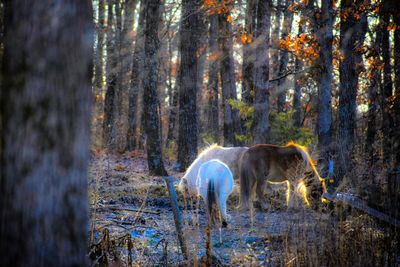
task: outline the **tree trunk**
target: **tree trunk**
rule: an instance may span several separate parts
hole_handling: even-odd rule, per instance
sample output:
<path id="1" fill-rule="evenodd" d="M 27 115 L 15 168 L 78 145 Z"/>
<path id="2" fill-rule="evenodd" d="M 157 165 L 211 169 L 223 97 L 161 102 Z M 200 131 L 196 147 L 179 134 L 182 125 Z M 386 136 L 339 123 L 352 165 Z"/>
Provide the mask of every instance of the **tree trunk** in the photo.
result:
<path id="1" fill-rule="evenodd" d="M 246 37 L 243 43 L 243 50 L 242 79 L 242 98 L 245 103 L 252 105 L 254 101 L 254 78 L 254 63 L 256 59 L 254 52 L 254 37 L 256 25 L 256 17 L 257 5 L 256 0 L 248 0 L 246 5 L 245 24 L 245 31 Z"/>
<path id="2" fill-rule="evenodd" d="M 317 40 L 320 46 L 320 60 L 319 71 L 317 80 L 318 86 L 318 105 L 317 128 L 318 148 L 320 151 L 321 160 L 320 161 L 324 167 L 328 167 L 328 161 L 331 156 L 332 130 L 332 109 L 331 105 L 332 91 L 332 61 L 333 21 L 333 0 L 322 0 L 320 19 L 317 20 Z"/>
<path id="3" fill-rule="evenodd" d="M 94 62 L 95 66 L 95 73 L 93 89 L 93 104 L 94 102 L 92 120 L 93 141 L 94 145 L 98 146 L 102 146 L 102 126 L 103 122 L 102 115 L 104 107 L 103 106 L 103 81 L 104 73 L 103 69 L 104 65 L 104 59 L 103 55 L 105 34 L 105 0 L 99 0 L 98 7 L 97 32 L 97 43 Z"/>
<path id="4" fill-rule="evenodd" d="M 138 126 L 140 119 L 141 109 L 137 106 L 139 106 L 139 98 L 142 98 L 141 89 L 140 91 L 142 80 L 142 71 L 144 67 L 143 56 L 144 58 L 144 34 L 145 12 L 145 0 L 140 0 L 140 10 L 137 29 L 136 32 L 136 38 L 134 51 L 132 59 L 131 76 L 131 82 L 128 94 L 129 94 L 128 119 L 127 146 L 127 150 L 131 151 L 137 148 L 138 136 Z"/>
<path id="5" fill-rule="evenodd" d="M 361 18 L 355 18 L 356 9 L 362 4 L 363 0 L 343 0 L 341 3 L 341 16 L 342 18 L 340 26 L 340 49 L 344 58 L 340 61 L 339 70 L 340 81 L 339 96 L 338 121 L 337 137 L 336 141 L 338 145 L 337 157 L 338 161 L 337 168 L 337 179 L 342 179 L 353 166 L 351 156 L 353 153 L 356 123 L 356 107 L 357 109 L 356 99 L 358 87 L 358 76 L 362 63 L 362 58 L 358 51 L 363 44 L 367 25 L 367 20 L 365 12 L 360 14 Z M 344 19 L 346 13 L 348 16 Z"/>
<path id="6" fill-rule="evenodd" d="M 155 175 L 166 176 L 167 174 L 164 168 L 161 147 L 162 145 L 160 133 L 160 123 L 158 109 L 158 95 L 157 91 L 158 79 L 158 63 L 157 56 L 159 48 L 158 31 L 159 22 L 161 18 L 160 10 L 161 0 L 147 0 L 146 4 L 145 33 L 144 31 L 145 45 L 145 57 L 144 76 L 147 79 L 143 79 L 144 95 L 144 129 L 147 136 L 146 145 L 148 166 L 151 174 Z"/>
<path id="7" fill-rule="evenodd" d="M 269 131 L 270 127 L 269 120 L 269 109 L 270 111 L 269 102 L 269 43 L 270 21 L 270 15 L 271 1 L 267 0 L 265 1 L 259 1 L 258 5 L 256 39 L 257 45 L 255 53 L 256 53 L 255 72 L 255 100 L 254 111 L 253 134 L 253 143 L 268 143 L 269 139 Z"/>
<path id="8" fill-rule="evenodd" d="M 283 41 L 291 33 L 293 17 L 293 12 L 290 11 L 289 8 L 293 2 L 293 0 L 286 0 L 286 5 L 284 15 L 284 22 L 283 22 L 281 38 Z M 285 110 L 286 100 L 287 86 L 285 85 L 286 79 L 282 78 L 277 81 L 278 101 L 277 108 L 278 106 L 278 112 L 284 112 Z M 289 54 L 287 50 L 280 52 L 280 58 L 279 71 L 277 76 L 280 77 L 284 75 L 287 70 L 287 67 L 289 59 Z"/>
<path id="9" fill-rule="evenodd" d="M 220 70 L 222 91 L 222 107 L 224 111 L 224 122 L 223 126 L 224 146 L 234 146 L 239 144 L 235 137 L 236 134 L 241 134 L 240 118 L 238 110 L 234 110 L 229 103 L 230 100 L 237 100 L 235 76 L 235 69 L 233 55 L 233 45 L 232 40 L 233 36 L 231 24 L 228 20 L 230 13 L 219 14 L 219 35 L 218 39 L 221 52 Z"/>
<path id="10" fill-rule="evenodd" d="M 376 120 L 379 101 L 378 98 L 378 90 L 381 85 L 381 71 L 376 67 L 371 70 L 371 74 L 370 83 L 368 87 L 368 101 L 367 124 L 367 128 L 365 146 L 365 150 L 368 157 L 369 164 L 373 165 L 376 160 L 374 154 L 374 146 L 376 134 Z M 379 61 L 379 53 L 380 45 L 382 37 L 378 31 L 376 34 L 375 40 L 373 40 L 373 52 L 374 60 Z"/>
<path id="11" fill-rule="evenodd" d="M 5 36 L 4 63 L 2 71 L 3 82 L 0 97 L 0 146 L 0 266 L 86 266 L 88 213 L 87 178 L 89 153 L 90 117 L 92 63 L 94 29 L 92 23 L 92 9 L 90 1 L 57 1 L 57 5 L 44 1 L 35 0 L 28 2 L 19 0 L 4 1 L 5 13 Z"/>
<path id="12" fill-rule="evenodd" d="M 118 0 L 115 5 L 116 19 L 116 52 L 117 56 L 116 83 L 114 98 L 114 115 L 113 124 L 111 135 L 110 149 L 114 152 L 118 152 L 121 153 L 125 151 L 127 138 L 127 126 L 128 94 L 129 74 L 131 74 L 130 70 L 132 45 L 132 38 L 134 10 L 136 5 L 136 0 L 126 0 L 124 7 L 124 21 L 122 21 L 122 4 Z"/>
<path id="13" fill-rule="evenodd" d="M 128 137 L 130 132 L 129 115 L 129 111 L 130 107 L 129 98 L 131 95 L 130 84 L 131 86 L 132 69 L 133 55 L 132 51 L 134 50 L 133 45 L 133 39 L 134 23 L 135 11 L 137 0 L 125 0 L 124 5 L 124 19 L 123 28 L 121 34 L 121 45 L 119 59 L 121 65 L 118 76 L 118 89 L 121 99 L 119 103 L 120 110 L 117 118 L 120 131 L 118 137 L 119 150 L 122 152 L 126 149 L 131 149 L 131 144 L 128 145 Z"/>
<path id="14" fill-rule="evenodd" d="M 281 23 L 282 7 L 280 1 L 277 2 L 275 9 L 274 21 L 271 24 L 272 33 L 271 31 L 270 49 L 271 59 L 270 57 L 271 77 L 277 77 L 279 72 L 279 63 L 280 65 L 279 56 L 279 41 L 280 37 Z M 278 102 L 281 100 L 278 96 L 280 95 L 279 89 L 276 81 L 269 85 L 273 88 L 273 96 L 274 94 L 273 100 L 277 95 L 277 108 L 278 112 L 283 110 L 283 103 Z"/>
<path id="15" fill-rule="evenodd" d="M 213 14 L 209 16 L 210 23 L 209 30 L 209 62 L 208 73 L 207 96 L 207 107 L 205 112 L 206 116 L 206 128 L 208 132 L 213 136 L 213 141 L 218 143 L 219 137 L 219 107 L 218 103 L 219 93 L 219 84 L 218 73 L 220 66 L 220 60 L 218 44 L 218 14 Z"/>
<path id="16" fill-rule="evenodd" d="M 293 118 L 293 122 L 294 126 L 298 127 L 302 127 L 301 112 L 302 114 L 301 96 L 302 92 L 301 91 L 303 81 L 302 80 L 304 76 L 300 73 L 296 73 L 294 77 L 294 86 L 293 107 L 294 111 Z M 297 71 L 303 68 L 304 64 L 303 64 L 302 60 L 296 57 L 295 62 L 295 70 Z M 299 34 L 304 33 L 304 26 L 300 24 L 299 27 Z"/>
<path id="17" fill-rule="evenodd" d="M 103 141 L 106 147 L 109 147 L 111 142 L 111 134 L 113 126 L 114 116 L 114 100 L 115 96 L 116 76 L 116 71 L 117 65 L 115 43 L 116 35 L 113 29 L 114 19 L 113 12 L 113 8 L 115 0 L 108 0 L 107 27 L 107 62 L 106 66 L 107 82 L 107 88 L 105 96 L 104 105 L 104 110 L 103 133 Z"/>
<path id="18" fill-rule="evenodd" d="M 400 111 L 400 29 L 398 26 L 394 33 L 394 70 L 395 76 L 394 80 L 395 90 L 395 96 L 393 108 L 393 112 L 395 120 L 395 126 L 393 131 L 395 135 L 393 137 L 394 142 L 393 144 L 394 158 L 394 162 L 393 166 L 399 176 L 400 170 Z M 393 17 L 395 25 L 400 26 L 400 11 L 398 7 L 395 13 L 393 13 Z"/>
<path id="19" fill-rule="evenodd" d="M 384 66 L 383 71 L 383 82 L 381 91 L 382 101 L 382 121 L 383 143 L 383 156 L 384 162 L 390 165 L 392 158 L 392 134 L 393 136 L 392 128 L 394 123 L 390 108 L 390 99 L 393 94 L 392 70 L 391 63 L 390 42 L 390 38 L 389 31 L 387 30 L 390 20 L 390 15 L 387 10 L 386 11 L 383 6 L 383 10 L 380 15 L 380 21 L 378 30 L 381 31 L 382 36 L 381 47 L 381 55 L 383 59 Z"/>
<path id="20" fill-rule="evenodd" d="M 182 16 L 180 28 L 180 53 L 181 57 L 179 70 L 180 74 L 179 84 L 179 123 L 178 146 L 178 162 L 179 166 L 182 170 L 186 169 L 197 156 L 198 127 L 197 122 L 197 100 L 198 84 L 197 80 L 198 76 L 198 58 L 195 56 L 199 49 L 200 42 L 198 32 L 201 21 L 201 17 L 198 11 L 201 7 L 202 1 L 198 0 L 182 0 Z"/>

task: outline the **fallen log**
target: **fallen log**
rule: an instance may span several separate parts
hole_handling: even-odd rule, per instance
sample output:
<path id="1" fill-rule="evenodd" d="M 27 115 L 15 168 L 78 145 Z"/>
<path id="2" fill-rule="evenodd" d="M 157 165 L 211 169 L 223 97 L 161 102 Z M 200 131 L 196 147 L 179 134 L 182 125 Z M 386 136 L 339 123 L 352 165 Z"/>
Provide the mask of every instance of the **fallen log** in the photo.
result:
<path id="1" fill-rule="evenodd" d="M 335 202 L 342 202 L 347 204 L 353 208 L 360 210 L 366 213 L 371 216 L 376 218 L 382 221 L 384 221 L 396 227 L 400 227 L 400 220 L 398 220 L 376 209 L 369 207 L 365 202 L 353 195 L 345 193 L 325 193 L 324 192 L 323 197 L 330 201 Z"/>

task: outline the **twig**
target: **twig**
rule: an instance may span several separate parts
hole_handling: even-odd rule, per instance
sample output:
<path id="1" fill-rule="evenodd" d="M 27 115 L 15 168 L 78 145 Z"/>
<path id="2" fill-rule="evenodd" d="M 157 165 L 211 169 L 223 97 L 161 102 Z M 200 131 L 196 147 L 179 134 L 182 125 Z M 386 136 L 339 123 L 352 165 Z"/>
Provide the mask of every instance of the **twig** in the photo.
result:
<path id="1" fill-rule="evenodd" d="M 122 210 L 136 212 L 152 214 L 159 215 L 160 213 L 159 211 L 155 211 L 142 209 L 139 209 L 127 207 L 111 206 L 101 206 L 96 209 L 101 209 L 118 210 Z"/>

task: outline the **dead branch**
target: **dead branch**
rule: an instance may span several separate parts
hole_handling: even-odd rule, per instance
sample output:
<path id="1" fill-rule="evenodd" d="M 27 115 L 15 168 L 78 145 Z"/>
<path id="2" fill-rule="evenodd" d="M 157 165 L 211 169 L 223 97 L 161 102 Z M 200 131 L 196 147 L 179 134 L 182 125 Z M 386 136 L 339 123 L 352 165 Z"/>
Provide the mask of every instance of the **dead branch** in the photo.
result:
<path id="1" fill-rule="evenodd" d="M 335 194 L 325 193 L 324 192 L 323 197 L 330 201 L 337 202 L 339 201 L 347 204 L 354 208 L 355 208 L 364 212 L 371 216 L 372 216 L 378 219 L 386 222 L 396 227 L 400 227 L 400 221 L 382 212 L 370 207 L 360 199 L 354 196 L 344 193 L 337 193 Z"/>
<path id="2" fill-rule="evenodd" d="M 170 198 L 171 205 L 174 217 L 175 224 L 178 238 L 182 253 L 185 260 L 186 262 L 188 259 L 188 252 L 183 234 L 182 227 L 182 217 L 179 209 L 177 197 L 173 184 L 173 181 L 171 176 L 167 177 L 165 177 L 165 180 L 169 194 Z"/>

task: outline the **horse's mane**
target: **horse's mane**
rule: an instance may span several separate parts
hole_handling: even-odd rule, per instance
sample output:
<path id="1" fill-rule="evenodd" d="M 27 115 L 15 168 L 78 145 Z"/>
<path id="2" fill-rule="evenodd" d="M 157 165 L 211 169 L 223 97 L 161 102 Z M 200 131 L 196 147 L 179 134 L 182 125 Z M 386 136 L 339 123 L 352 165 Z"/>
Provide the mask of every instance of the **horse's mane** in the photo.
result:
<path id="1" fill-rule="evenodd" d="M 316 167 L 316 161 L 312 159 L 312 158 L 309 153 L 307 147 L 301 145 L 294 142 L 295 141 L 289 141 L 285 147 L 289 147 L 294 146 L 299 153 L 301 153 L 301 154 L 303 158 L 311 167 L 314 172 L 317 176 L 319 180 L 322 184 L 325 192 L 326 192 L 326 188 L 325 179 L 322 178 L 319 173 Z"/>
<path id="2" fill-rule="evenodd" d="M 197 157 L 192 163 L 186 171 L 185 174 L 190 173 L 191 169 L 198 164 L 197 163 L 202 159 L 202 155 L 203 156 L 212 150 L 218 149 L 222 147 L 215 143 L 207 147 L 202 150 Z M 185 178 L 186 174 L 183 178 Z"/>

